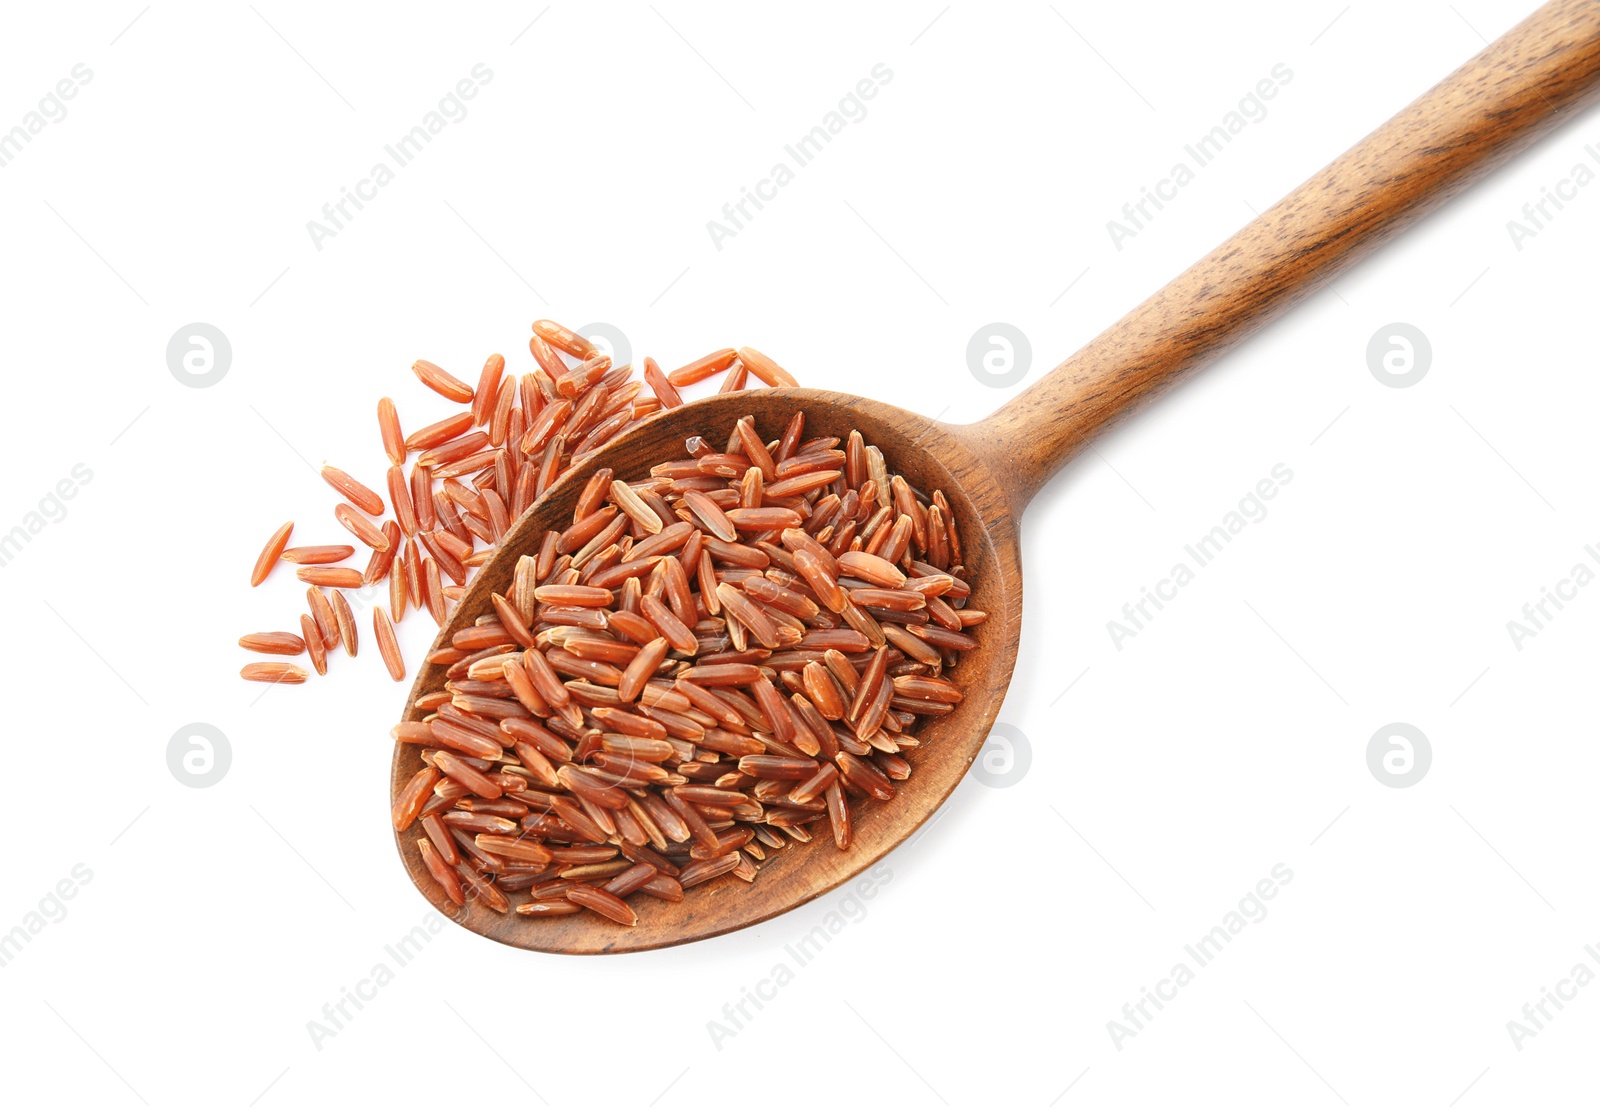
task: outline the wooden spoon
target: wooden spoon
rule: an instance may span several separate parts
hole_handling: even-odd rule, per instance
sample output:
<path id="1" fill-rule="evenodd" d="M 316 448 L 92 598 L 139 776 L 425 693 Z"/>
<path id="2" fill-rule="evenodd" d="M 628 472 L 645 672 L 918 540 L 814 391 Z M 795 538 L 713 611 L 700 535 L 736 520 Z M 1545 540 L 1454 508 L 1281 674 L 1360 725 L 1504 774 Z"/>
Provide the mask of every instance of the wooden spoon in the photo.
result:
<path id="1" fill-rule="evenodd" d="M 977 425 L 949 425 L 872 400 L 814 389 L 775 389 L 721 395 L 659 414 L 602 450 L 592 463 L 625 478 L 643 477 L 656 462 L 683 457 L 685 437 L 698 433 L 720 442 L 742 415 L 753 414 L 764 436 L 777 436 L 797 408 L 807 412 L 807 436 L 861 434 L 882 449 L 890 467 L 924 490 L 943 489 L 960 525 L 974 606 L 991 616 L 978 632 L 982 648 L 964 655 L 953 676 L 967 694 L 955 713 L 932 722 L 894 801 L 856 810 L 853 847 L 841 853 L 826 836 L 770 855 L 753 885 L 727 876 L 688 891 L 682 904 L 636 899 L 639 924 L 630 930 L 591 915 L 532 918 L 452 905 L 425 869 L 415 846 L 416 828 L 396 837 L 411 879 L 432 904 L 473 931 L 519 948 L 577 954 L 630 952 L 699 940 L 762 922 L 833 889 L 874 863 L 919 827 L 945 800 L 980 750 L 1001 705 L 1016 656 L 1023 614 L 1018 520 L 1034 493 L 1091 437 L 1237 342 L 1392 235 L 1508 158 L 1593 99 L 1600 86 L 1600 2 L 1555 0 L 1540 9 L 1135 309 L 1039 382 Z M 518 556 L 536 549 L 545 530 L 570 525 L 570 509 L 588 474 L 574 474 L 554 487 L 518 521 L 477 576 L 441 635 L 439 645 L 490 607 L 489 592 L 506 592 Z M 394 793 L 420 768 L 419 747 L 397 744 L 391 769 Z M 442 667 L 424 667 L 411 699 L 443 686 Z"/>

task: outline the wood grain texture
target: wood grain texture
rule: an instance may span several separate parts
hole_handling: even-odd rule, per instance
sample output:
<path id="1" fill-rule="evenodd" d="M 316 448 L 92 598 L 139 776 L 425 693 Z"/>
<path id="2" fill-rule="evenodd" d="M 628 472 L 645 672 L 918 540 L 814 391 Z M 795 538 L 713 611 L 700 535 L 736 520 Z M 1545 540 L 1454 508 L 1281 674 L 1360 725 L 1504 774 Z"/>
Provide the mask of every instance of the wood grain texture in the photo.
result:
<path id="1" fill-rule="evenodd" d="M 925 490 L 942 488 L 952 503 L 965 548 L 974 605 L 992 616 L 952 674 L 968 695 L 955 712 L 930 724 L 911 760 L 915 770 L 891 804 L 861 807 L 851 850 L 839 853 L 826 836 L 772 855 L 752 886 L 727 876 L 687 892 L 683 904 L 638 900 L 639 925 L 627 930 L 588 914 L 541 920 L 452 905 L 415 850 L 416 829 L 396 835 L 397 848 L 414 883 L 434 906 L 475 932 L 522 949 L 579 954 L 623 953 L 700 940 L 767 920 L 835 888 L 900 844 L 944 802 L 976 756 L 999 710 L 1017 655 L 1023 604 L 1017 521 L 1030 498 L 1075 450 L 1127 412 L 1235 343 L 1364 253 L 1516 152 L 1595 95 L 1600 74 L 1600 1 L 1554 0 L 1408 107 L 987 420 L 970 426 L 947 425 L 880 403 L 823 390 L 781 389 L 721 395 L 659 414 L 597 454 L 591 468 L 610 467 L 620 479 L 642 479 L 652 464 L 684 455 L 684 437 L 700 432 L 717 444 L 742 415 L 753 414 L 763 435 L 774 436 L 797 408 L 807 412 L 807 433 L 844 436 L 854 427 L 882 448 L 891 467 Z M 518 556 L 535 550 L 545 529 L 569 525 L 572 506 L 590 470 L 558 483 L 518 521 L 471 585 L 435 646 L 490 607 L 489 592 L 507 590 Z M 418 746 L 395 746 L 391 790 L 396 793 L 421 766 Z M 443 685 L 443 668 L 423 666 L 403 717 L 415 720 L 414 699 Z"/>
<path id="2" fill-rule="evenodd" d="M 983 421 L 954 431 L 1004 478 L 1015 516 L 1063 463 L 1094 436 L 1247 336 L 1390 237 L 1505 161 L 1586 104 L 1600 91 L 1600 4 L 1592 0 L 1557 0 L 1543 6 L 1085 346 L 1036 384 Z"/>
<path id="3" fill-rule="evenodd" d="M 979 461 L 939 423 L 895 407 L 834 392 L 805 389 L 763 390 L 716 396 L 659 414 L 600 452 L 591 468 L 559 482 L 520 519 L 476 577 L 442 633 L 436 648 L 490 607 L 490 592 L 507 592 L 518 556 L 537 550 L 545 529 L 569 526 L 573 503 L 593 470 L 608 466 L 623 481 L 643 479 L 653 464 L 686 456 L 684 438 L 697 432 L 720 444 L 741 416 L 752 414 L 762 435 L 776 438 L 797 409 L 807 413 L 806 436 L 847 436 L 852 427 L 882 449 L 890 467 L 924 490 L 944 489 L 958 518 L 973 593 L 970 606 L 989 612 L 989 621 L 972 630 L 981 643 L 950 674 L 967 694 L 956 710 L 919 732 L 924 744 L 908 756 L 915 770 L 890 803 L 853 803 L 854 839 L 849 851 L 839 852 L 825 831 L 809 844 L 794 843 L 769 857 L 752 885 L 728 875 L 686 891 L 682 904 L 634 898 L 639 924 L 628 930 L 591 915 L 543 918 L 498 914 L 475 904 L 464 911 L 451 903 L 425 868 L 415 844 L 420 827 L 396 835 L 397 848 L 413 881 L 435 907 L 477 933 L 524 949 L 579 954 L 631 952 L 702 939 L 769 919 L 836 887 L 881 858 L 917 829 L 951 793 L 981 748 L 999 709 L 1015 662 L 1022 610 L 1020 552 L 1005 493 Z M 396 744 L 393 754 L 391 800 L 421 766 L 419 746 Z M 444 686 L 444 667 L 425 665 L 418 675 L 403 718 L 420 719 L 412 706 L 419 696 Z"/>

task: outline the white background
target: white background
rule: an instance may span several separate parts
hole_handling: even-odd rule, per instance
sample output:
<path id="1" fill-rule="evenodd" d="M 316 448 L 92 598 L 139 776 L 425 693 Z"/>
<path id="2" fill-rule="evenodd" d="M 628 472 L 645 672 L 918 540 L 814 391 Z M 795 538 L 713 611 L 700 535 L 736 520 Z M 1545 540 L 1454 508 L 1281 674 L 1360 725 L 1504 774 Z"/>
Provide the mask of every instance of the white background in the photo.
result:
<path id="1" fill-rule="evenodd" d="M 252 592 L 246 574 L 270 529 L 294 517 L 297 543 L 343 539 L 313 464 L 382 477 L 373 402 L 390 393 L 411 425 L 448 410 L 406 371 L 421 356 L 470 378 L 493 349 L 524 371 L 529 321 L 611 322 L 669 367 L 724 344 L 756 344 L 803 380 L 973 421 L 1016 392 L 1530 10 L 1528 0 L 1389 3 L 718 5 L 194 5 L 134 3 L 11 6 L 3 16 L 0 131 L 17 124 L 79 62 L 94 77 L 0 174 L 8 460 L 0 532 L 11 530 L 80 462 L 94 477 L 0 574 L 10 757 L 0 933 L 22 924 L 78 862 L 92 877 L 0 972 L 0 1038 L 8 1095 L 21 1106 L 70 1097 L 103 1108 L 324 1108 L 351 1103 L 605 1107 L 1171 1108 L 1201 1100 L 1247 1109 L 1570 1108 L 1592 1093 L 1600 989 L 1586 988 L 1518 1051 L 1506 1025 L 1600 943 L 1592 683 L 1600 589 L 1588 588 L 1519 650 L 1505 626 L 1597 544 L 1593 263 L 1600 185 L 1589 186 L 1519 252 L 1505 226 L 1600 143 L 1600 114 L 1589 112 L 1068 466 L 1025 518 L 1029 621 L 1002 720 L 1027 737 L 1031 763 L 1011 788 L 968 780 L 844 931 L 720 1048 L 708 1029 L 838 905 L 838 894 L 753 930 L 676 950 L 596 961 L 515 952 L 449 926 L 320 1051 L 306 1027 L 430 912 L 397 863 L 388 826 L 389 727 L 403 699 L 371 648 L 299 690 L 242 683 L 239 633 L 291 627 L 304 599 L 284 570 Z M 1147 229 L 1116 251 L 1105 225 L 1280 62 L 1294 79 Z M 1105 627 L 1280 462 L 1294 481 L 1139 635 L 1116 648 Z M 855 122 L 720 251 L 705 227 L 880 62 L 894 74 Z M 443 134 L 319 251 L 305 227 L 480 62 L 494 77 Z M 1106 1028 L 1280 862 L 1294 879 L 1141 1033 L 1117 1046 Z M 1368 338 L 1391 321 L 1419 326 L 1434 348 L 1429 374 L 1407 390 L 1380 385 L 1365 363 Z M 1035 354 L 1023 386 L 996 390 L 967 370 L 967 341 L 994 320 L 1022 328 Z M 1432 767 L 1413 788 L 1388 788 L 1367 769 L 1368 738 L 1391 722 L 1411 723 L 1431 741 Z M 168 373 L 167 340 L 191 321 L 217 325 L 234 350 L 222 382 L 195 390 Z M 194 721 L 226 734 L 233 765 L 214 788 L 184 788 L 167 770 L 168 739 Z M 402 626 L 407 658 L 419 661 L 432 624 Z"/>

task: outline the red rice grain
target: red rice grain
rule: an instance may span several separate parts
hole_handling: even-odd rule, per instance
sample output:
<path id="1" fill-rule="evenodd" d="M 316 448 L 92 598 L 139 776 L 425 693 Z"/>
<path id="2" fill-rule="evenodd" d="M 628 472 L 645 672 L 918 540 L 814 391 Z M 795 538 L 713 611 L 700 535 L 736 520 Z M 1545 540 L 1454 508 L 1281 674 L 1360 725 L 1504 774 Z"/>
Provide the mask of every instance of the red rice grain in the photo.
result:
<path id="1" fill-rule="evenodd" d="M 259 586 L 266 578 L 285 550 L 290 535 L 295 524 L 290 520 L 281 526 L 271 536 L 256 561 L 251 575 L 251 587 Z"/>
<path id="2" fill-rule="evenodd" d="M 416 360 L 413 365 L 412 370 L 419 380 L 430 389 L 452 401 L 463 403 L 471 402 L 474 394 L 473 389 L 428 360 Z"/>
<path id="3" fill-rule="evenodd" d="M 347 655 L 353 658 L 357 656 L 358 642 L 353 611 L 342 591 L 334 590 L 331 594 L 331 601 L 342 645 Z"/>
<path id="4" fill-rule="evenodd" d="M 240 673 L 242 679 L 271 683 L 297 684 L 305 682 L 308 676 L 304 669 L 291 664 L 272 662 L 252 662 L 242 667 Z"/>
<path id="5" fill-rule="evenodd" d="M 341 503 L 335 509 L 334 513 L 337 520 L 366 545 L 377 551 L 386 551 L 390 546 L 390 541 L 380 528 L 361 516 L 352 505 Z"/>
<path id="6" fill-rule="evenodd" d="M 325 593 L 317 586 L 307 587 L 307 602 L 316 625 L 321 633 L 324 647 L 331 648 L 339 642 L 336 616 Z"/>
<path id="7" fill-rule="evenodd" d="M 326 646 L 313 618 L 309 615 L 302 613 L 299 619 L 303 640 L 314 668 L 318 675 L 326 675 L 327 667 Z"/>
<path id="8" fill-rule="evenodd" d="M 502 355 L 492 354 L 488 358 L 480 375 L 478 385 L 471 398 L 474 422 L 479 425 L 487 424 L 490 419 L 491 407 L 495 404 L 504 370 L 505 360 Z"/>
<path id="9" fill-rule="evenodd" d="M 591 342 L 579 334 L 550 320 L 536 320 L 532 326 L 532 331 L 549 345 L 580 360 L 588 360 L 594 358 L 598 353 Z"/>
<path id="10" fill-rule="evenodd" d="M 673 387 L 680 387 L 694 384 L 726 370 L 736 361 L 738 354 L 737 349 L 727 348 L 713 352 L 675 370 L 666 377 Z"/>
<path id="11" fill-rule="evenodd" d="M 373 620 L 375 636 L 381 656 L 392 679 L 399 681 L 404 679 L 406 672 L 390 618 L 381 606 L 373 607 Z"/>
<path id="12" fill-rule="evenodd" d="M 444 444 L 465 433 L 472 428 L 473 417 L 470 412 L 457 414 L 419 429 L 404 440 L 403 446 L 406 451 L 424 452 Z"/>
<path id="13" fill-rule="evenodd" d="M 319 472 L 327 483 L 366 513 L 373 516 L 381 516 L 384 511 L 384 503 L 379 495 L 340 469 L 325 465 Z"/>
<path id="14" fill-rule="evenodd" d="M 395 465 L 404 464 L 406 457 L 406 447 L 394 402 L 389 397 L 384 397 L 379 400 L 377 412 L 381 438 L 385 452 L 391 463 Z"/>
<path id="15" fill-rule="evenodd" d="M 429 872 L 444 889 L 449 897 L 458 904 L 465 904 L 466 898 L 460 879 L 452 867 L 443 860 L 428 838 L 424 837 L 417 840 L 416 844 L 425 865 Z"/>
<path id="16" fill-rule="evenodd" d="M 749 369 L 750 373 L 768 386 L 798 386 L 797 380 L 770 358 L 753 348 L 743 347 L 737 350 L 740 361 Z"/>
<path id="17" fill-rule="evenodd" d="M 303 582 L 323 587 L 344 588 L 356 588 L 362 586 L 364 578 L 362 572 L 356 569 L 342 566 L 327 566 L 314 565 L 298 567 L 296 575 Z"/>
<path id="18" fill-rule="evenodd" d="M 322 564 L 335 563 L 353 556 L 355 551 L 354 546 L 344 545 L 320 545 L 289 548 L 281 552 L 281 559 L 290 563 L 303 564 Z"/>
<path id="19" fill-rule="evenodd" d="M 264 632 L 242 636 L 237 640 L 241 648 L 257 652 L 296 656 L 305 651 L 306 647 L 304 640 L 300 636 L 287 632 Z"/>
<path id="20" fill-rule="evenodd" d="M 597 913 L 626 927 L 634 927 L 637 923 L 637 914 L 620 898 L 606 891 L 587 884 L 574 884 L 567 889 L 567 900 Z"/>

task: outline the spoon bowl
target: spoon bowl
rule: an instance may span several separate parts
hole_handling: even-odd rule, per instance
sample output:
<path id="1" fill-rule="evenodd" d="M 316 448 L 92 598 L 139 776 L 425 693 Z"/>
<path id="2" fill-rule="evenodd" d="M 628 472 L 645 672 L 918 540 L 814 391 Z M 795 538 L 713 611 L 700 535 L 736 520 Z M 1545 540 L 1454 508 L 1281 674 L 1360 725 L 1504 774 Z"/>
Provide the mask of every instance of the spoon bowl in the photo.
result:
<path id="1" fill-rule="evenodd" d="M 726 875 L 685 891 L 683 903 L 635 900 L 638 924 L 629 930 L 593 916 L 533 917 L 497 913 L 474 902 L 459 910 L 428 872 L 415 845 L 416 831 L 396 833 L 397 848 L 414 883 L 434 906 L 472 931 L 522 949 L 577 954 L 622 953 L 696 941 L 769 919 L 827 892 L 876 862 L 916 830 L 945 801 L 981 749 L 1001 704 L 1014 665 L 1021 623 L 1021 570 L 1016 528 L 1004 489 L 954 428 L 882 403 L 822 390 L 780 387 L 718 395 L 655 415 L 596 453 L 589 465 L 558 482 L 517 521 L 476 577 L 441 632 L 436 649 L 490 608 L 490 592 L 506 593 L 519 557 L 536 552 L 546 531 L 570 526 L 573 504 L 592 471 L 608 467 L 623 481 L 646 478 L 652 465 L 687 455 L 683 441 L 697 432 L 719 443 L 742 416 L 751 415 L 761 436 L 777 437 L 797 410 L 806 413 L 806 437 L 847 436 L 853 428 L 882 450 L 890 468 L 924 491 L 943 490 L 950 500 L 962 541 L 966 579 L 973 589 L 968 606 L 988 612 L 988 620 L 972 630 L 981 646 L 963 653 L 950 675 L 966 694 L 953 713 L 931 720 L 917 733 L 923 745 L 905 755 L 914 768 L 891 802 L 870 801 L 851 810 L 854 836 L 849 849 L 841 852 L 825 834 L 770 854 L 753 884 Z M 395 745 L 391 797 L 422 767 L 419 746 Z M 423 665 L 408 701 L 405 719 L 420 719 L 415 699 L 444 685 L 445 665 Z"/>

